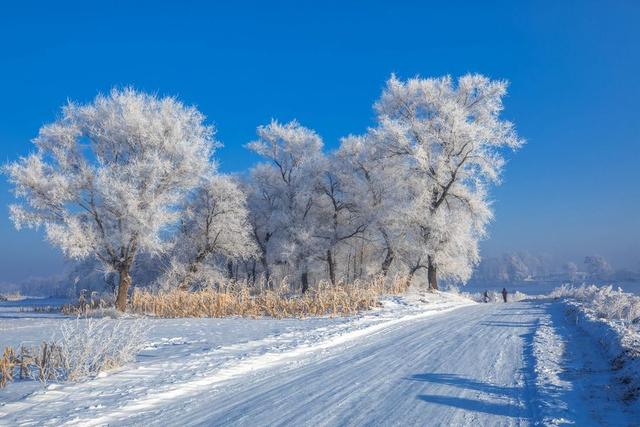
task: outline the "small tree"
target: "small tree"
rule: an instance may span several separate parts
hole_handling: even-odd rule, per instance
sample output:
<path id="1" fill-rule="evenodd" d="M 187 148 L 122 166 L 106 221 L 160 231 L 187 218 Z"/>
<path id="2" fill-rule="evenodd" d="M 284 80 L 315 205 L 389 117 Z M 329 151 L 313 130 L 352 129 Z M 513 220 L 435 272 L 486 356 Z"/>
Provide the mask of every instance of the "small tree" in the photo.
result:
<path id="1" fill-rule="evenodd" d="M 171 97 L 160 98 L 130 89 L 114 90 L 108 96 L 98 95 L 92 104 L 82 105 L 70 103 L 64 107 L 60 119 L 41 128 L 39 134 L 33 141 L 37 151 L 6 166 L 5 170 L 21 203 L 11 206 L 11 216 L 16 228 L 44 226 L 47 238 L 51 243 L 60 247 L 66 256 L 77 260 L 95 255 L 107 269 L 119 273 L 116 307 L 123 312 L 126 306 L 128 289 L 131 283 L 130 271 L 137 254 L 144 252 L 154 254 L 163 251 L 167 227 L 177 223 L 179 216 L 178 206 L 212 166 L 210 160 L 214 145 L 212 127 L 204 125 L 204 116 L 193 107 L 188 107 Z"/>
<path id="2" fill-rule="evenodd" d="M 375 254 L 370 266 L 373 272 L 387 276 L 393 262 L 399 245 L 406 240 L 401 224 L 405 192 L 402 189 L 403 185 L 402 180 L 398 178 L 397 172 L 402 159 L 396 158 L 384 158 L 384 154 L 376 151 L 379 147 L 375 133 L 371 131 L 362 136 L 349 136 L 341 140 L 340 147 L 334 155 L 334 162 L 339 165 L 344 172 L 341 174 L 342 186 L 352 208 L 357 212 L 358 226 L 362 225 L 365 227 L 360 249 L 362 253 L 365 241 L 369 250 Z M 359 273 L 365 268 L 361 264 Z M 354 259 L 359 258 L 355 252 Z"/>
<path id="3" fill-rule="evenodd" d="M 588 273 L 592 279 L 597 279 L 601 280 L 609 277 L 613 271 L 613 270 L 608 262 L 604 257 L 597 255 L 590 256 L 586 256 L 584 262 L 586 266 Z"/>
<path id="4" fill-rule="evenodd" d="M 319 194 L 319 207 L 317 217 L 317 235 L 325 241 L 326 251 L 324 258 L 327 264 L 330 283 L 337 285 L 337 274 L 339 257 L 337 252 L 340 246 L 346 246 L 354 239 L 361 238 L 368 225 L 367 211 L 359 211 L 351 185 L 352 164 L 343 162 L 342 156 L 330 155 L 327 160 L 325 170 L 316 190 Z"/>
<path id="5" fill-rule="evenodd" d="M 257 250 L 248 220 L 245 194 L 231 177 L 222 175 L 213 175 L 205 179 L 203 183 L 186 203 L 183 216 L 180 221 L 180 227 L 175 239 L 173 266 L 178 268 L 182 273 L 174 283 L 183 288 L 195 281 L 202 282 L 201 278 L 208 279 L 216 277 L 205 268 L 212 264 L 216 256 L 221 257 L 230 262 L 235 259 L 249 258 L 255 255 Z M 174 279 L 176 274 L 171 274 L 167 277 Z"/>
<path id="6" fill-rule="evenodd" d="M 253 181 L 252 189 L 249 193 L 249 207 L 268 210 L 262 213 L 252 213 L 250 218 L 260 222 L 253 224 L 257 241 L 264 259 L 271 254 L 275 257 L 275 264 L 285 263 L 292 267 L 295 272 L 299 274 L 302 293 L 306 292 L 309 286 L 308 275 L 313 254 L 325 252 L 317 249 L 323 246 L 323 241 L 318 237 L 315 229 L 316 223 L 313 218 L 319 202 L 317 189 L 322 175 L 324 159 L 322 152 L 323 141 L 316 133 L 294 121 L 284 125 L 274 121 L 267 126 L 260 126 L 257 131 L 258 139 L 248 144 L 246 147 L 269 161 L 255 166 L 250 173 Z"/>
<path id="7" fill-rule="evenodd" d="M 577 265 L 573 262 L 568 262 L 563 265 L 563 269 L 568 278 L 572 281 L 572 282 L 576 280 L 578 276 L 578 269 Z"/>

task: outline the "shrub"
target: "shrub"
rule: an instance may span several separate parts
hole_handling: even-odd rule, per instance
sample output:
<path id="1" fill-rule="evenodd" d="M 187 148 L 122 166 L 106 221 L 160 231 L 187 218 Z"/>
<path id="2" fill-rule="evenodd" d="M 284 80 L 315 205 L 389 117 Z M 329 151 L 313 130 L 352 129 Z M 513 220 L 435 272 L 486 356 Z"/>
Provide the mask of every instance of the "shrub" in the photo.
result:
<path id="1" fill-rule="evenodd" d="M 4 388 L 8 382 L 13 381 L 13 377 L 15 365 L 15 353 L 12 347 L 5 347 L 4 351 L 0 360 L 0 388 Z"/>
<path id="2" fill-rule="evenodd" d="M 64 362 L 64 373 L 65 379 L 76 380 L 96 375 L 103 371 L 121 366 L 134 360 L 136 353 L 144 347 L 146 323 L 138 319 L 123 319 L 113 320 L 105 318 L 101 319 L 94 319 L 90 318 L 82 319 L 78 317 L 74 320 L 66 322 L 60 327 L 60 345 Z"/>
<path id="3" fill-rule="evenodd" d="M 621 288 L 613 289 L 612 285 L 599 287 L 594 285 L 575 287 L 568 285 L 563 285 L 552 292 L 549 296 L 557 298 L 570 298 L 584 304 L 587 309 L 591 311 L 598 317 L 605 319 L 621 321 L 626 324 L 640 322 L 640 297 L 629 293 L 625 293 Z"/>
<path id="4" fill-rule="evenodd" d="M 11 347 L 5 347 L 2 358 L 0 361 L 0 388 L 5 387 L 7 382 L 12 382 L 16 375 L 21 379 L 32 379 L 37 380 L 46 385 L 50 381 L 59 379 L 63 376 L 64 364 L 63 356 L 60 346 L 52 342 L 42 342 L 40 346 L 21 346 L 17 352 Z"/>
<path id="5" fill-rule="evenodd" d="M 21 346 L 17 352 L 11 347 L 6 347 L 0 359 L 0 389 L 17 376 L 21 379 L 35 379 L 46 385 L 49 381 L 79 380 L 95 376 L 101 372 L 121 366 L 134 360 L 136 354 L 145 344 L 145 332 L 147 328 L 144 322 L 136 319 L 123 320 L 79 318 L 65 322 L 60 329 L 58 341 L 42 342 L 40 346 Z"/>

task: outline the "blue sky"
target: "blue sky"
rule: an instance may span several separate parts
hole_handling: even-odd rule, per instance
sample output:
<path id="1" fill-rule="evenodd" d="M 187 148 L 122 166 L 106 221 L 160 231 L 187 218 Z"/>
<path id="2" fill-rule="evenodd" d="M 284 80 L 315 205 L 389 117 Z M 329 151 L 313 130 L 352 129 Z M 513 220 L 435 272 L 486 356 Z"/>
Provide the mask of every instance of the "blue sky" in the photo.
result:
<path id="1" fill-rule="evenodd" d="M 295 118 L 322 134 L 328 148 L 336 147 L 340 136 L 362 132 L 373 120 L 372 105 L 392 71 L 401 77 L 452 75 L 477 72 L 512 82 L 504 116 L 515 122 L 520 133 L 529 144 L 509 159 L 502 186 L 492 191 L 496 216 L 489 239 L 482 245 L 484 256 L 518 249 L 550 254 L 561 260 L 581 260 L 585 254 L 600 253 L 617 265 L 637 268 L 640 264 L 640 105 L 640 2 L 513 2 L 301 2 L 159 2 L 18 2 L 0 5 L 0 158 L 4 163 L 27 153 L 40 125 L 54 119 L 67 99 L 85 102 L 114 86 L 132 85 L 143 90 L 179 96 L 185 103 L 194 104 L 218 127 L 218 137 L 225 145 L 217 154 L 223 171 L 243 171 L 257 160 L 242 146 L 255 136 L 255 127 L 274 118 L 284 121 Z M 35 232 L 16 232 L 8 220 L 6 206 L 12 199 L 4 176 L 0 182 L 0 262 L 1 282 L 62 271 L 62 257 Z"/>

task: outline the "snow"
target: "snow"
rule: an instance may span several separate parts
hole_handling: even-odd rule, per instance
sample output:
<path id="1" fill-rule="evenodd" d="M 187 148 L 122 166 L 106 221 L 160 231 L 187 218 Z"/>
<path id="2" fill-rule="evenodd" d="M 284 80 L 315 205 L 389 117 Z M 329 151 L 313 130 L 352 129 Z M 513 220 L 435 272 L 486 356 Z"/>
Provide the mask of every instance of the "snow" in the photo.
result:
<path id="1" fill-rule="evenodd" d="M 385 300 L 381 308 L 352 317 L 295 319 L 149 319 L 149 344 L 134 363 L 82 383 L 50 384 L 45 390 L 33 382 L 17 382 L 0 391 L 0 425 L 11 425 L 361 425 L 632 425 L 640 412 L 616 397 L 621 389 L 607 353 L 567 315 L 565 302 L 543 299 L 495 304 L 476 304 L 460 296 L 444 293 L 417 293 Z M 62 317 L 5 310 L 0 311 L 1 344 L 17 344 L 26 337 L 34 341 L 47 338 L 66 320 Z"/>
<path id="2" fill-rule="evenodd" d="M 567 317 L 566 308 L 562 302 L 539 302 L 543 311 L 538 320 L 532 347 L 537 398 L 539 413 L 544 425 L 561 425 L 565 424 L 588 425 L 633 425 L 631 412 L 635 411 L 637 417 L 640 411 L 622 403 L 623 388 L 616 379 L 616 373 L 612 368 L 611 361 L 604 349 L 592 336 L 573 322 L 571 317 Z"/>
<path id="3" fill-rule="evenodd" d="M 577 328 L 593 342 L 597 342 L 608 358 L 615 372 L 614 382 L 617 383 L 616 398 L 624 400 L 627 404 L 639 407 L 640 383 L 640 296 L 624 291 L 620 288 L 616 289 L 611 286 L 596 286 L 592 285 L 579 287 L 563 286 L 557 289 L 550 295 L 560 298 L 567 316 L 574 322 Z"/>

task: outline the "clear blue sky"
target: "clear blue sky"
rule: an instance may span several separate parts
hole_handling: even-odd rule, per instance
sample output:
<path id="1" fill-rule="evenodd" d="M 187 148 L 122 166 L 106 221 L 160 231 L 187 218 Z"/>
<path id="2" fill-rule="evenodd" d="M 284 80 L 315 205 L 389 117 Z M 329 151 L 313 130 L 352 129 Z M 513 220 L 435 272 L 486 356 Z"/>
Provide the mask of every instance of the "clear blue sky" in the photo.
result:
<path id="1" fill-rule="evenodd" d="M 585 254 L 598 253 L 610 258 L 614 265 L 636 267 L 640 261 L 640 46 L 640 1 L 461 2 L 300 2 L 277 3 L 167 2 L 41 2 L 17 1 L 0 5 L 0 161 L 7 162 L 27 153 L 40 125 L 54 119 L 67 98 L 84 102 L 113 86 L 132 85 L 143 90 L 176 95 L 187 103 L 196 104 L 218 128 L 218 137 L 226 146 L 217 153 L 223 171 L 243 171 L 256 160 L 242 146 L 255 135 L 255 127 L 275 118 L 285 121 L 295 118 L 322 134 L 328 147 L 336 147 L 339 136 L 362 132 L 374 118 L 371 106 L 391 72 L 406 77 L 476 72 L 512 81 L 505 115 L 514 122 L 529 144 L 509 160 L 502 185 L 493 192 L 496 213 L 490 239 L 482 245 L 485 256 L 521 249 L 552 254 L 561 259 L 581 260 Z M 35 232 L 16 232 L 8 220 L 6 206 L 12 199 L 4 176 L 0 180 L 0 282 L 61 271 L 62 257 Z"/>

